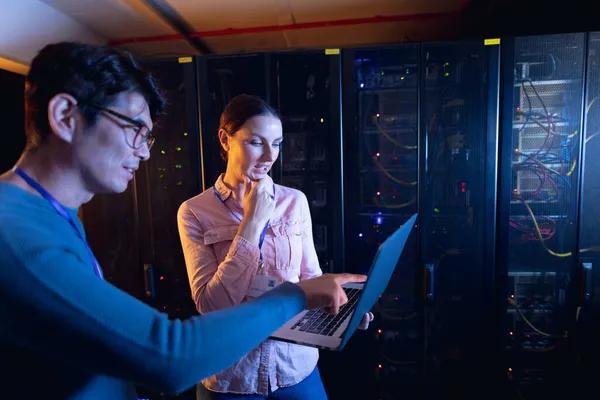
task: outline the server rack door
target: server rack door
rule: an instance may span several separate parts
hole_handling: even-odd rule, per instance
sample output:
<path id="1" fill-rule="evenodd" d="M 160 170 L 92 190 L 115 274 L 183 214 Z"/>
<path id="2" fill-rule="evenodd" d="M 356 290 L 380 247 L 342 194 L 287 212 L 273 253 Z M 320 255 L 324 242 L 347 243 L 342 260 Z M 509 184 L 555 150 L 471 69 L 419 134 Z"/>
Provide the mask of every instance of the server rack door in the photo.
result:
<path id="1" fill-rule="evenodd" d="M 183 318 L 197 314 L 192 300 L 177 225 L 177 210 L 184 201 L 200 192 L 199 147 L 199 136 L 196 94 L 196 72 L 194 63 L 181 63 L 175 60 L 148 63 L 147 68 L 155 76 L 167 99 L 169 107 L 165 116 L 154 130 L 157 138 L 151 159 L 140 168 L 136 182 L 138 194 L 141 260 L 145 267 L 152 266 L 156 296 L 154 300 L 157 308 L 167 312 L 172 318 Z"/>
<path id="2" fill-rule="evenodd" d="M 573 286 L 577 277 L 577 237 L 580 149 L 582 134 L 585 53 L 586 41 L 583 33 L 519 37 L 507 46 L 514 46 L 511 59 L 504 59 L 505 100 L 511 104 L 502 120 L 504 139 L 511 143 L 502 147 L 508 151 L 500 155 L 504 176 L 510 175 L 501 187 L 501 196 L 509 211 L 508 220 L 498 221 L 508 229 L 501 233 L 507 240 L 506 264 L 498 267 L 507 269 L 506 312 L 503 332 L 507 351 L 505 373 L 515 382 L 525 398 L 542 394 L 550 397 L 572 365 L 572 352 L 568 351 L 568 332 L 575 317 Z"/>
<path id="3" fill-rule="evenodd" d="M 595 372 L 597 368 L 597 355 L 600 351 L 597 342 L 597 338 L 600 333 L 598 321 L 600 314 L 600 276 L 597 271 L 600 266 L 600 206 L 598 200 L 600 196 L 600 181 L 597 176 L 600 169 L 600 38 L 600 32 L 592 32 L 588 34 L 586 85 L 586 96 L 584 112 L 584 120 L 585 128 L 583 133 L 582 154 L 582 184 L 580 192 L 579 243 L 578 262 L 581 286 L 578 294 L 577 335 L 574 340 L 576 344 L 575 351 L 580 362 L 576 374 L 575 387 L 581 388 L 581 394 L 594 389 L 595 383 Z"/>
<path id="4" fill-rule="evenodd" d="M 346 271 L 366 273 L 379 244 L 398 228 L 418 209 L 418 132 L 419 48 L 416 44 L 403 46 L 345 50 L 343 69 L 343 100 L 344 118 L 343 122 L 346 250 Z M 401 392 L 404 399 L 418 396 L 422 387 L 423 347 L 422 316 L 419 297 L 420 270 L 418 266 L 416 229 L 406 246 L 387 289 L 374 309 L 375 322 L 369 335 L 353 338 L 356 351 L 352 365 L 353 382 L 362 382 L 356 389 L 363 399 L 390 398 Z"/>
<path id="5" fill-rule="evenodd" d="M 494 231 L 495 162 L 496 158 L 498 87 L 498 48 L 485 46 L 484 41 L 423 44 L 421 55 L 421 85 L 422 186 L 420 226 L 421 259 L 427 271 L 426 289 L 428 298 L 426 326 L 428 367 L 427 378 L 430 394 L 440 398 L 462 397 L 478 389 L 469 383 L 473 379 L 481 381 L 485 370 L 486 358 L 482 356 L 489 345 L 486 315 L 492 294 L 488 280 L 493 263 L 493 253 L 485 250 L 494 246 L 493 236 L 489 238 L 489 233 Z"/>

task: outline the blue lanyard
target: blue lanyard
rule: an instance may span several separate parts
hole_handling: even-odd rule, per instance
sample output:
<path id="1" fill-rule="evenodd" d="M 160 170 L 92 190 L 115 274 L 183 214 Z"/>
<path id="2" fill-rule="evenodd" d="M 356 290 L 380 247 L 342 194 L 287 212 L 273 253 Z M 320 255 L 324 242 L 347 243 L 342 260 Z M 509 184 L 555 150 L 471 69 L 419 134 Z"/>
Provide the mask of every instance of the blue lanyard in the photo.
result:
<path id="1" fill-rule="evenodd" d="M 19 167 L 15 167 L 14 171 L 22 178 L 33 188 L 39 192 L 53 207 L 59 214 L 69 222 L 85 245 L 96 274 L 100 279 L 104 279 L 103 274 L 98 262 L 94 256 L 92 251 L 88 243 L 69 214 L 55 198 L 49 193 L 38 183 L 21 169 Z"/>
<path id="2" fill-rule="evenodd" d="M 241 219 L 238 215 L 233 212 L 222 198 L 217 191 L 215 186 L 213 186 L 213 190 L 216 196 L 219 200 L 230 212 L 237 220 L 237 221 L 241 223 Z M 259 241 L 260 260 L 262 261 L 263 259 L 262 250 L 261 252 L 262 247 L 266 234 L 269 224 L 270 220 L 268 220 L 261 234 Z M 275 196 L 275 187 L 273 184 L 273 193 Z"/>

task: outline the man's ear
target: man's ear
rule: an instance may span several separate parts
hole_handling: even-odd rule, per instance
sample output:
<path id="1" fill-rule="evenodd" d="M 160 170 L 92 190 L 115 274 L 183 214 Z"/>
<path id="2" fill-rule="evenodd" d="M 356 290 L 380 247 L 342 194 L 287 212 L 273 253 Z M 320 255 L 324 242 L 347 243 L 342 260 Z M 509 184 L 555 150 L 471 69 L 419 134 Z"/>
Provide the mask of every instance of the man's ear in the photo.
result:
<path id="1" fill-rule="evenodd" d="M 75 112 L 77 107 L 77 102 L 73 96 L 63 93 L 59 93 L 51 98 L 48 104 L 48 120 L 53 134 L 57 136 L 65 142 L 72 143 L 76 128 L 76 124 L 79 122 Z"/>
<path id="2" fill-rule="evenodd" d="M 230 147 L 230 137 L 224 129 L 220 129 L 218 133 L 219 140 L 221 145 L 225 151 L 229 151 Z"/>

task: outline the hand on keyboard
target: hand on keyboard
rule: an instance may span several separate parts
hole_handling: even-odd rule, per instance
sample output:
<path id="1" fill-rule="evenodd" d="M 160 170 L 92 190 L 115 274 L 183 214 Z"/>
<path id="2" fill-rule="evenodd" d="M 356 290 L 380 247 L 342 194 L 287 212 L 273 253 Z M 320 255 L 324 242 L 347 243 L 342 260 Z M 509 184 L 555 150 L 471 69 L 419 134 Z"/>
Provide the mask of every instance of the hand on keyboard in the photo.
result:
<path id="1" fill-rule="evenodd" d="M 360 296 L 360 290 L 355 288 L 343 288 L 349 302 L 340 307 L 339 313 L 335 315 L 329 315 L 320 309 L 311 309 L 299 320 L 291 328 L 303 332 L 328 336 L 333 336 L 351 314 L 355 308 Z M 372 318 L 373 314 L 369 312 L 364 315 L 359 329 L 366 330 Z"/>
<path id="2" fill-rule="evenodd" d="M 306 309 L 322 308 L 327 314 L 337 314 L 342 306 L 349 301 L 344 290 L 341 285 L 350 282 L 364 282 L 368 278 L 364 275 L 344 273 L 340 274 L 325 274 L 316 278 L 300 281 L 297 285 L 303 289 L 306 295 Z"/>

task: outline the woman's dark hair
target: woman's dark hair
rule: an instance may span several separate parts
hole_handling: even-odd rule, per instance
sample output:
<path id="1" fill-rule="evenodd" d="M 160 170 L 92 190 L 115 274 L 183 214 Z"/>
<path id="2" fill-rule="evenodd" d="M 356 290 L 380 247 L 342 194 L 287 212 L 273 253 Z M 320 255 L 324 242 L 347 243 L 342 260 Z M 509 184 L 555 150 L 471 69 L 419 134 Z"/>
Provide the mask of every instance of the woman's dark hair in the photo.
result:
<path id="1" fill-rule="evenodd" d="M 129 53 L 114 48 L 73 42 L 62 42 L 45 46 L 33 59 L 30 70 L 26 79 L 25 96 L 27 147 L 31 151 L 46 142 L 51 135 L 47 107 L 52 97 L 60 93 L 70 94 L 79 102 L 78 106 L 91 127 L 95 124 L 99 110 L 88 105 L 93 103 L 103 106 L 110 105 L 121 92 L 136 91 L 143 96 L 148 104 L 153 122 L 164 112 L 165 101 L 152 76 L 141 68 Z"/>
<path id="2" fill-rule="evenodd" d="M 258 116 L 270 115 L 280 119 L 276 110 L 259 97 L 246 94 L 241 94 L 231 99 L 222 113 L 220 119 L 219 130 L 223 130 L 230 136 L 234 136 L 237 131 L 251 118 Z M 221 157 L 227 162 L 227 153 L 221 146 Z"/>

